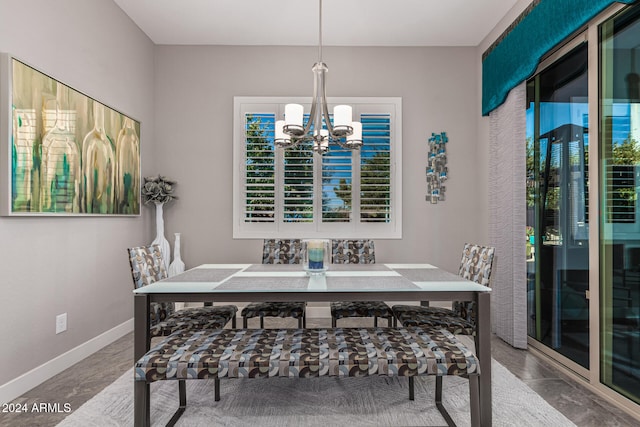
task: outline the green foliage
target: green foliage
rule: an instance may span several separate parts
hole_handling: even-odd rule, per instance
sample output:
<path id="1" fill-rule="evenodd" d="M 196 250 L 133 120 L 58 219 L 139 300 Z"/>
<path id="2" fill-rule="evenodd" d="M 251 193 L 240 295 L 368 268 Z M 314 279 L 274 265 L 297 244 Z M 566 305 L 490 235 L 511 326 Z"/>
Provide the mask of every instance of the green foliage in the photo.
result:
<path id="1" fill-rule="evenodd" d="M 612 163 L 618 165 L 636 165 L 640 164 L 640 144 L 629 135 L 621 144 L 614 144 L 612 151 Z"/>

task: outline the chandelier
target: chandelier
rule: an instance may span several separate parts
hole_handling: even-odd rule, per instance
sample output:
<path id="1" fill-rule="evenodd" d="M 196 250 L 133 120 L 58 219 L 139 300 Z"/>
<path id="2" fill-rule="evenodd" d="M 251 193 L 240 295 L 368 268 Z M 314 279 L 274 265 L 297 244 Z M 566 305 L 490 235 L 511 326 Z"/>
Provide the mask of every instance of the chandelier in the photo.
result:
<path id="1" fill-rule="evenodd" d="M 351 149 L 359 149 L 362 145 L 362 123 L 352 121 L 352 107 L 347 105 L 337 105 L 333 111 L 333 124 L 331 121 L 326 99 L 326 74 L 329 68 L 322 61 L 322 0 L 319 0 L 319 58 L 312 68 L 314 76 L 314 87 L 312 104 L 308 120 L 304 125 L 304 109 L 302 105 L 296 104 L 286 104 L 285 109 L 285 120 L 278 120 L 275 124 L 275 138 L 274 142 L 277 146 L 286 148 L 293 147 L 304 141 L 313 141 L 313 149 L 316 153 L 323 154 L 329 150 L 329 143 L 335 143 L 344 148 Z"/>

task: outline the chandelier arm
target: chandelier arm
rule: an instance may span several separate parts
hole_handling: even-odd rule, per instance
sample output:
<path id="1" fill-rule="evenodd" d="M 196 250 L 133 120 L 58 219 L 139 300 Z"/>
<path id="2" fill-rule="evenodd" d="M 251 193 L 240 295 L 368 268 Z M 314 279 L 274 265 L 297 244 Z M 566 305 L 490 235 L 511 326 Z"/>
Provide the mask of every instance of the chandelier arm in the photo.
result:
<path id="1" fill-rule="evenodd" d="M 311 108 L 308 121 L 307 122 L 304 127 L 304 131 L 303 135 L 305 136 L 303 138 L 304 140 L 310 131 L 312 124 L 313 126 L 316 110 L 316 103 L 312 102 Z M 314 91 L 315 93 L 315 88 Z"/>
<path id="2" fill-rule="evenodd" d="M 322 112 L 325 118 L 325 122 L 329 135 L 333 136 L 333 126 L 331 123 L 326 97 L 326 74 L 323 69 L 321 76 L 322 81 L 321 88 L 321 94 L 320 92 L 321 100 Z"/>

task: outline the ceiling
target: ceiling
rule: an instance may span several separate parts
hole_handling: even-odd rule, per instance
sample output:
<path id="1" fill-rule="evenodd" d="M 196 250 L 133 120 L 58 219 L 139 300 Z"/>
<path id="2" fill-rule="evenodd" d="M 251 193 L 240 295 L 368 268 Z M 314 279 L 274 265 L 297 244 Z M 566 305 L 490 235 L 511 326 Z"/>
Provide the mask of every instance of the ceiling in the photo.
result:
<path id="1" fill-rule="evenodd" d="M 113 0 L 148 36 L 155 44 L 190 45 L 299 45 L 306 46 L 318 44 L 318 18 L 319 4 L 317 0 Z M 477 46 L 518 0 L 323 0 L 323 45 L 334 46 Z"/>

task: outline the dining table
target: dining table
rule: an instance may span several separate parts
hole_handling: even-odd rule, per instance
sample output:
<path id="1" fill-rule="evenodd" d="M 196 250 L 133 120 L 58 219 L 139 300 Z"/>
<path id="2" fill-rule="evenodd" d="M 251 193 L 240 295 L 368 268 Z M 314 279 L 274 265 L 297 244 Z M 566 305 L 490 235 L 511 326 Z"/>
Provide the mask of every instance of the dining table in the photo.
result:
<path id="1" fill-rule="evenodd" d="M 438 301 L 474 301 L 476 305 L 476 324 L 475 351 L 480 367 L 479 391 L 480 399 L 480 421 L 482 426 L 490 426 L 492 422 L 490 301 L 491 288 L 466 279 L 430 264 L 400 263 L 378 263 L 374 264 L 331 264 L 327 271 L 311 274 L 295 264 L 203 264 L 182 273 L 134 290 L 134 363 L 148 351 L 151 343 L 150 331 L 150 303 L 155 302 L 220 302 L 295 301 L 318 302 L 347 301 L 413 301 L 417 302 Z"/>

